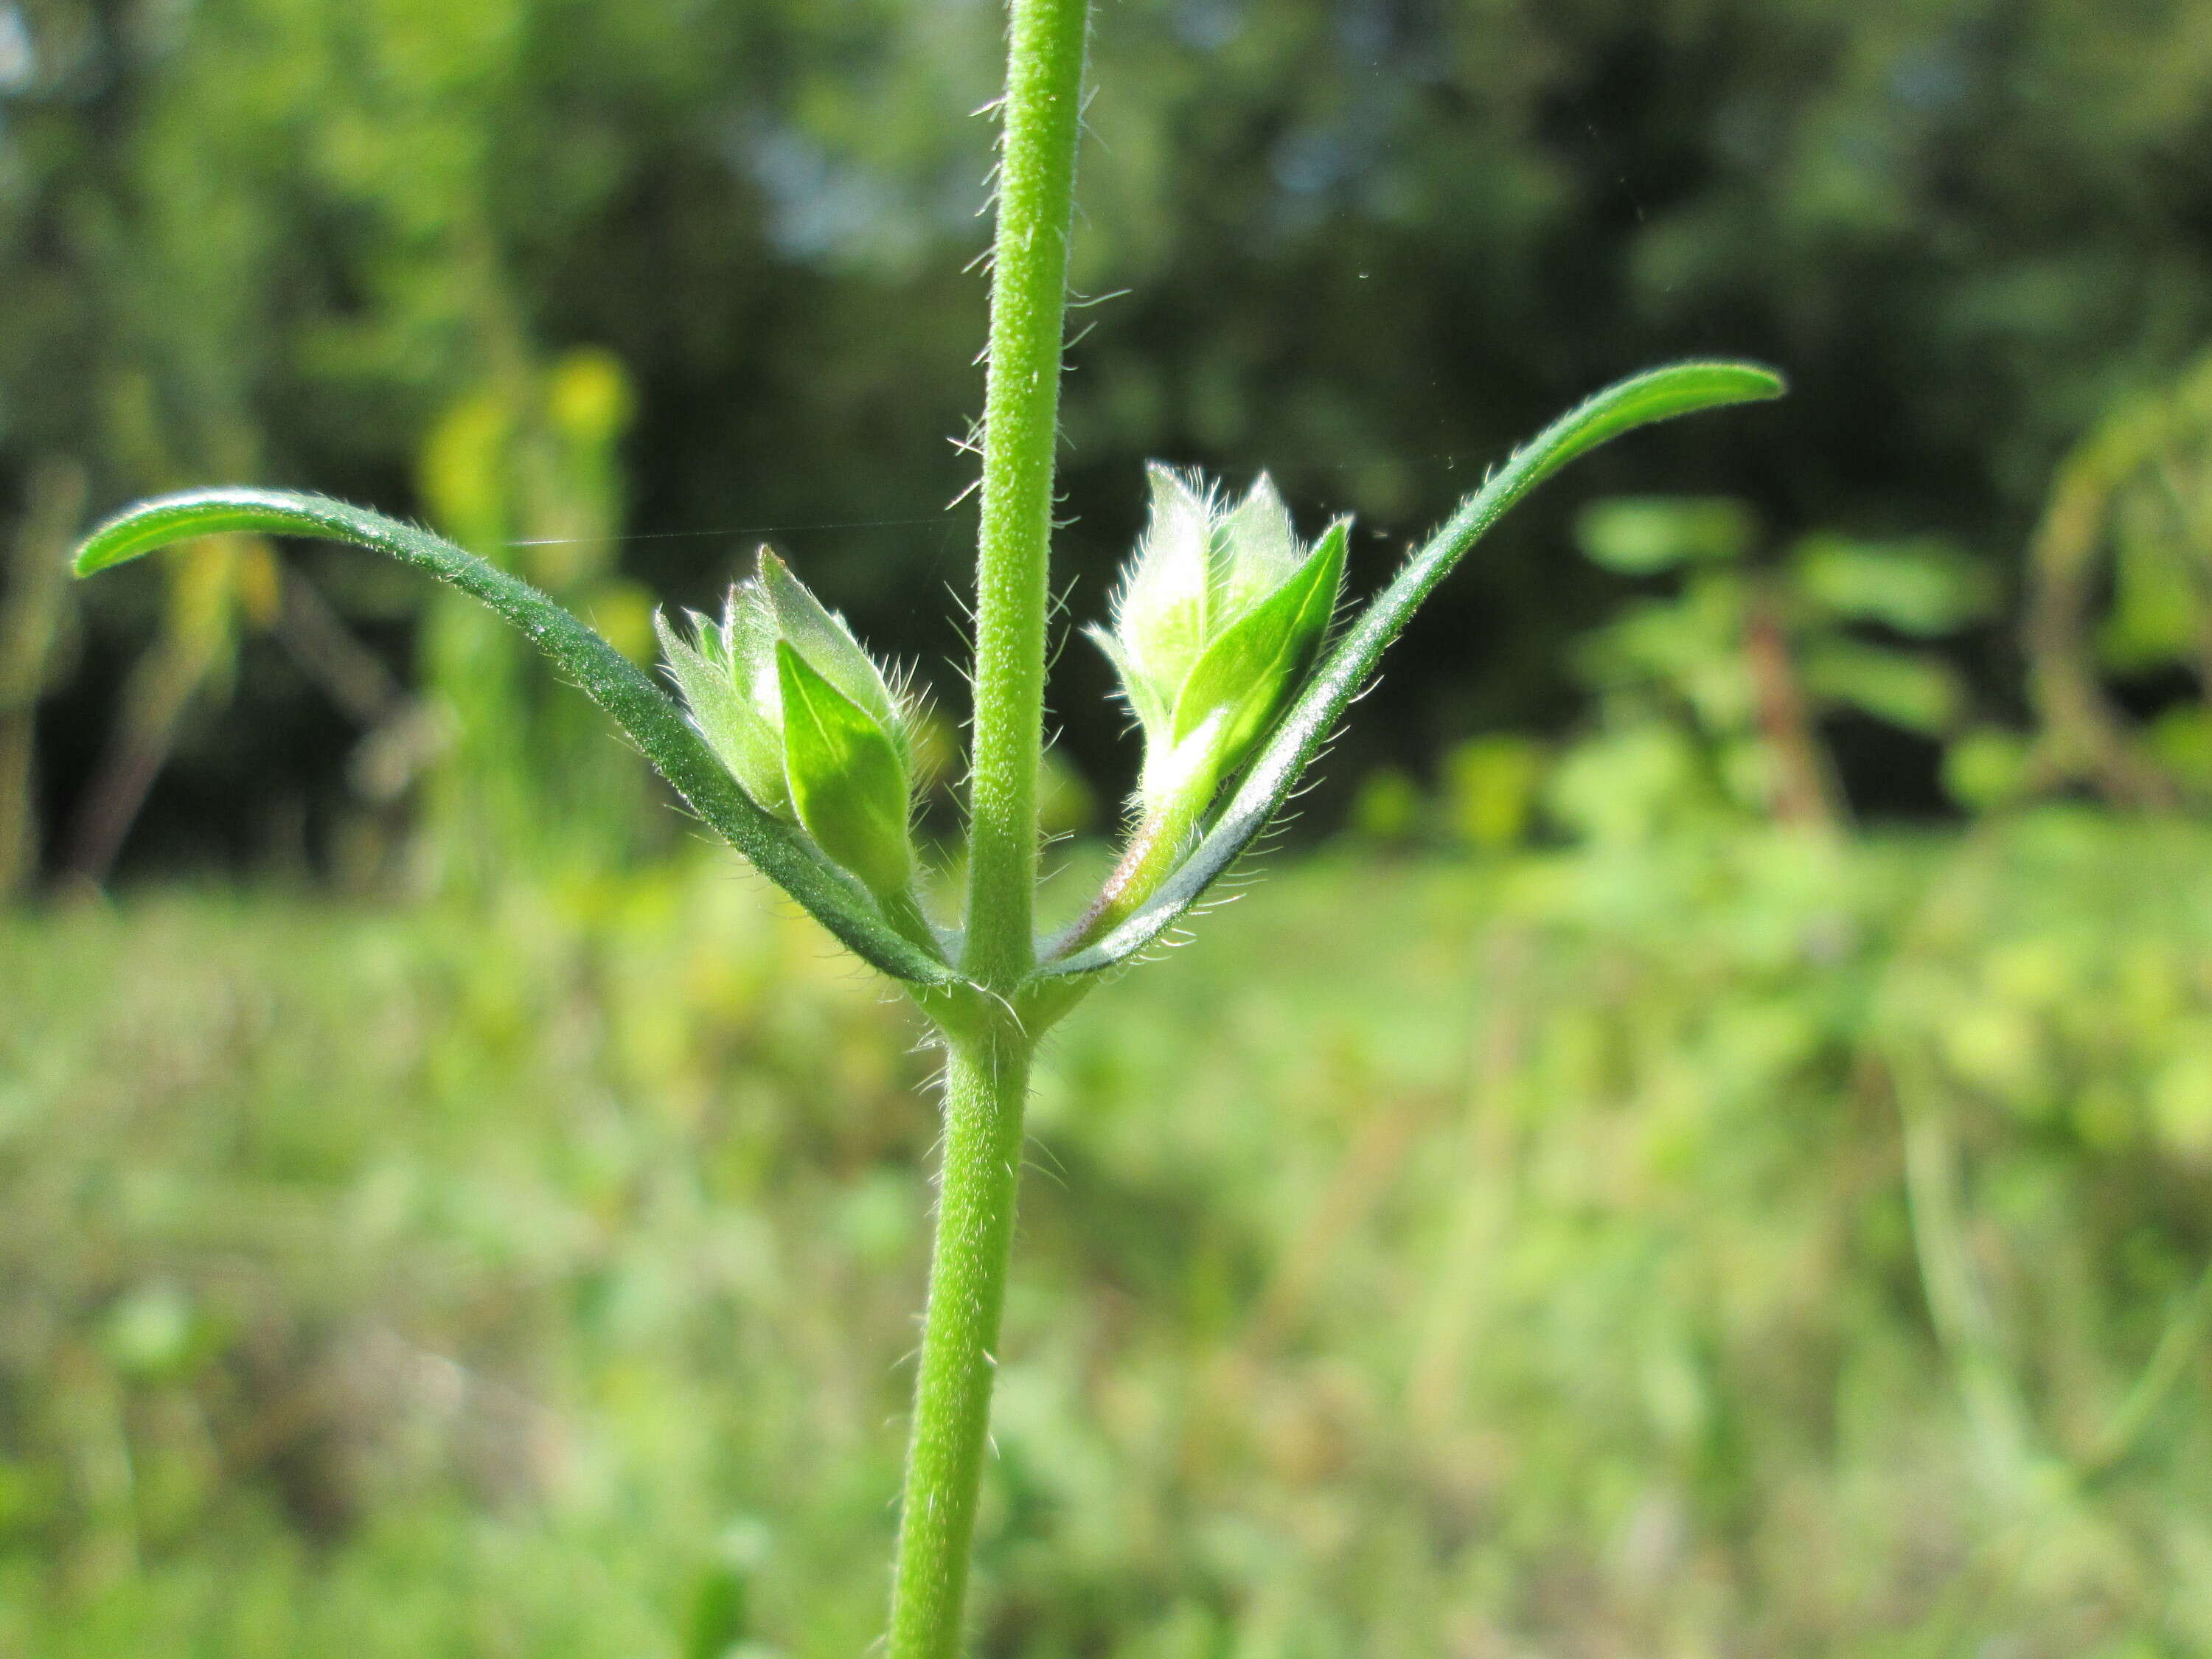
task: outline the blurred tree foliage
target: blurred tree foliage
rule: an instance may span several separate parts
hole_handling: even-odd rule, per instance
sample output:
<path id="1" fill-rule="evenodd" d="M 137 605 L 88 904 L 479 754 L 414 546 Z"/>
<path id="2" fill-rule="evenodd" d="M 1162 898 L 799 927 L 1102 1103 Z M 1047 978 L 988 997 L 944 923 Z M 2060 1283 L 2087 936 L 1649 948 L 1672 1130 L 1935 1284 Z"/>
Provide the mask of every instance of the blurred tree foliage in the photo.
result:
<path id="1" fill-rule="evenodd" d="M 1595 502 L 1576 526 L 1581 550 L 1599 565 L 1628 574 L 1677 574 L 1680 591 L 1667 598 L 1643 598 L 1577 645 L 1575 665 L 1598 700 L 1596 727 L 1563 761 L 1553 793 L 1559 815 L 1595 841 L 1641 841 L 1756 816 L 1832 836 L 1847 820 L 1823 723 L 1850 716 L 1937 744 L 1964 737 L 1970 695 L 1952 665 L 1931 646 L 1986 614 L 1991 596 L 1989 571 L 1940 538 L 1863 541 L 1815 532 L 1760 559 L 1758 517 L 1735 498 L 1625 497 Z"/>
<path id="2" fill-rule="evenodd" d="M 2212 356 L 2206 356 L 2172 384 L 2123 403 L 2063 460 L 2031 547 L 2030 684 L 2042 725 L 2033 767 L 2056 779 L 2087 781 L 2118 802 L 2165 807 L 2203 803 L 2212 788 Z M 2111 605 L 2100 621 L 2095 604 L 2108 590 Z M 2153 718 L 2136 721 L 2148 703 Z"/>
<path id="3" fill-rule="evenodd" d="M 1077 281 L 1098 303 L 1070 386 L 1067 563 L 1076 611 L 1092 613 L 1140 512 L 1138 463 L 1148 455 L 1278 477 L 1304 514 L 1359 514 L 1358 584 L 1559 404 L 1648 359 L 1723 349 L 1768 356 L 1795 376 L 1796 396 L 1723 431 L 1660 433 L 1593 465 L 1584 489 L 1723 491 L 1751 499 L 1779 533 L 1937 532 L 2008 559 L 2026 537 L 2050 466 L 2114 396 L 2166 378 L 2212 325 L 2212 14 L 2184 0 L 2085 8 L 2069 0 L 1127 0 L 1102 15 Z M 755 534 L 772 531 L 867 634 L 935 665 L 956 638 L 968 463 L 949 445 L 976 409 L 984 183 L 999 16 L 988 0 L 635 0 L 621 7 L 579 0 L 0 0 L 0 514 L 21 511 L 37 455 L 82 456 L 100 507 L 179 480 L 260 476 L 417 509 L 415 458 L 438 416 L 486 381 L 494 300 L 531 352 L 610 349 L 637 386 L 624 574 L 675 601 L 705 599 Z M 1573 706 L 1559 646 L 1606 609 L 1613 579 L 1563 559 L 1566 499 L 1511 527 L 1408 641 L 1339 778 L 1385 756 L 1414 765 L 1470 730 L 1557 722 Z M 273 647 L 247 636 L 235 648 L 240 718 L 183 726 L 183 754 L 159 788 L 153 848 L 253 851 L 280 802 L 318 823 L 342 799 L 348 719 Z M 416 591 L 379 572 L 311 555 L 301 567 L 392 666 L 410 677 Z M 75 799 L 115 718 L 112 675 L 83 673 L 47 712 L 51 792 Z M 1064 665 L 1069 752 L 1095 776 L 1127 767 L 1101 665 L 1076 652 Z M 1875 808 L 1934 801 L 1934 766 L 1845 755 L 1845 783 Z M 150 632 L 146 581 L 94 601 L 88 663 Z M 166 454 L 133 441 L 131 408 L 156 411 Z M 1974 667 L 1995 685 L 2008 659 L 1985 639 Z"/>
<path id="4" fill-rule="evenodd" d="M 398 745 L 436 763 L 422 846 L 441 884 L 483 893 L 523 863 L 540 872 L 587 872 L 596 861 L 623 859 L 638 849 L 647 773 L 634 749 L 609 742 L 595 708 L 569 693 L 514 629 L 465 596 L 443 590 L 429 595 L 422 651 L 431 706 L 428 741 Z M 650 599 L 615 570 L 624 495 L 617 446 L 633 414 L 630 388 L 620 364 L 608 354 L 580 348 L 542 366 L 508 328 L 485 385 L 465 396 L 441 419 L 424 449 L 419 485 L 434 522 L 464 545 L 498 550 L 497 558 L 593 623 L 619 649 L 642 661 L 655 656 Z"/>

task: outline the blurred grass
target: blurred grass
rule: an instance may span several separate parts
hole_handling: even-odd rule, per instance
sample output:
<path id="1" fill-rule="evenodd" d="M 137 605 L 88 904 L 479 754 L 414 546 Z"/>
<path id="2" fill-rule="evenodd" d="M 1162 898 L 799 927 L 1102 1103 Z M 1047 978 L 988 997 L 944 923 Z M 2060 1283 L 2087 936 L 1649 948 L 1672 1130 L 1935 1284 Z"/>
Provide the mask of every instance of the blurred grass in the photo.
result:
<path id="1" fill-rule="evenodd" d="M 2212 830 L 2056 810 L 1949 836 L 1821 849 L 1765 834 L 1677 848 L 1454 864 L 1322 854 L 1284 867 L 1167 963 L 1104 989 L 1054 1042 L 1037 1101 L 979 1567 L 980 1652 L 1012 1656 L 2148 1656 L 2212 1653 L 2212 1422 L 2203 1337 L 2212 1197 Z M 932 1126 L 908 1018 L 727 862 L 708 860 L 589 887 L 502 893 L 489 908 L 367 914 L 273 891 L 178 891 L 0 922 L 0 1654 L 696 1659 L 859 1654 L 877 1633 L 923 1255 Z"/>

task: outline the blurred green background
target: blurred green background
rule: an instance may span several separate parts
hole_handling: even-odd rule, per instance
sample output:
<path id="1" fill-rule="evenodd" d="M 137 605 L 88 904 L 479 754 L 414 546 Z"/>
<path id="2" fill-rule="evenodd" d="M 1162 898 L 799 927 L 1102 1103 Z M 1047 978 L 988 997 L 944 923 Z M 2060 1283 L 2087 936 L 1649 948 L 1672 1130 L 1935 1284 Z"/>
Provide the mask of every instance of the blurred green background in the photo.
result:
<path id="1" fill-rule="evenodd" d="M 1792 376 L 1787 402 L 1648 432 L 1583 464 L 1486 543 L 1401 643 L 1252 895 L 1072 1021 L 1045 1062 L 1007 1331 L 977 1595 L 981 1653 L 1205 1658 L 2212 1656 L 2212 9 L 2185 0 L 1111 0 L 1097 15 L 1058 568 L 1071 623 L 1095 618 L 1141 514 L 1144 459 L 1275 475 L 1306 529 L 1352 512 L 1361 592 L 1521 437 L 1607 379 L 1672 356 L 1759 356 Z M 94 515 L 148 491 L 226 481 L 313 487 L 422 519 L 541 583 L 643 658 L 654 604 L 708 605 L 761 537 L 937 694 L 935 830 L 955 830 L 969 422 L 980 404 L 985 185 L 1001 14 L 988 0 L 0 0 L 0 1638 L 9 1656 L 849 1656 L 877 1633 L 926 1237 L 933 1122 L 908 1017 L 684 820 L 592 711 L 471 607 L 356 554 L 217 538 L 79 592 L 59 561 Z M 1078 641 L 1057 662 L 1051 808 L 1072 910 L 1136 761 L 1103 662 Z"/>

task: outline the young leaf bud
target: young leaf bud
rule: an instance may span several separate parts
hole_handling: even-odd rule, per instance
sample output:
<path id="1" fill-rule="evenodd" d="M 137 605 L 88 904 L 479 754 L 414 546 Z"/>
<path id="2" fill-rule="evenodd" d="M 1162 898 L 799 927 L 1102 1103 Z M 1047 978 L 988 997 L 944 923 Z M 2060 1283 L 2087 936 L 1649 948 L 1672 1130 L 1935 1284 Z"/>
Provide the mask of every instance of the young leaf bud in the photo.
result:
<path id="1" fill-rule="evenodd" d="M 800 826 L 829 859 L 852 872 L 881 898 L 904 892 L 914 880 L 915 860 L 909 829 L 912 760 L 911 715 L 903 700 L 837 615 L 828 611 L 767 547 L 761 548 L 755 577 L 732 587 L 720 623 L 690 612 L 691 638 L 656 617 L 668 670 L 682 692 L 694 725 L 750 797 L 764 809 Z"/>
<path id="2" fill-rule="evenodd" d="M 787 639 L 778 642 L 777 655 L 785 726 L 786 765 L 792 800 L 803 828 L 833 860 L 853 871 L 879 896 L 904 891 L 913 882 L 915 859 L 909 831 L 910 791 L 905 763 L 887 728 L 822 673 Z"/>
<path id="3" fill-rule="evenodd" d="M 1114 663 L 1146 737 L 1146 756 L 1140 795 L 1146 817 L 1182 818 L 1197 811 L 1271 724 L 1317 653 L 1335 609 L 1343 576 L 1348 521 L 1335 523 L 1310 550 L 1299 544 L 1279 494 L 1264 474 L 1233 509 L 1200 481 L 1153 465 L 1152 518 L 1115 605 L 1113 631 L 1091 630 Z"/>

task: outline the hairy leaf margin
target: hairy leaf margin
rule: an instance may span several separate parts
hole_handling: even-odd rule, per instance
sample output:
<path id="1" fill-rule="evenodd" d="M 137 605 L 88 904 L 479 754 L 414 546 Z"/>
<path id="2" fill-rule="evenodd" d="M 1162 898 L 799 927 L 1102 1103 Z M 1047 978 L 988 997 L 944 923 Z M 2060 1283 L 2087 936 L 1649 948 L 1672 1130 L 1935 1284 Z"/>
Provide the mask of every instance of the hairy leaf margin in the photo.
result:
<path id="1" fill-rule="evenodd" d="M 1735 362 L 1691 362 L 1647 370 L 1607 388 L 1558 419 L 1520 450 L 1457 510 L 1362 614 L 1331 651 L 1263 745 L 1191 854 L 1146 904 L 1097 943 L 1042 967 L 1041 975 L 1064 978 L 1099 972 L 1127 959 L 1158 938 L 1225 872 L 1279 811 L 1323 742 L 1415 610 L 1499 518 L 1551 475 L 1579 456 L 1637 427 L 1698 411 L 1780 397 L 1787 388 L 1780 374 L 1760 365 Z"/>
<path id="2" fill-rule="evenodd" d="M 243 532 L 332 540 L 380 552 L 421 568 L 472 596 L 516 626 L 619 724 L 694 811 L 863 960 L 893 977 L 922 985 L 955 985 L 959 975 L 884 921 L 859 885 L 820 862 L 796 830 L 755 805 L 660 687 L 594 631 L 541 591 L 443 538 L 382 514 L 320 496 L 246 488 L 219 488 L 169 495 L 134 505 L 95 527 L 76 555 L 76 574 L 85 577 L 179 541 L 205 535 Z"/>

